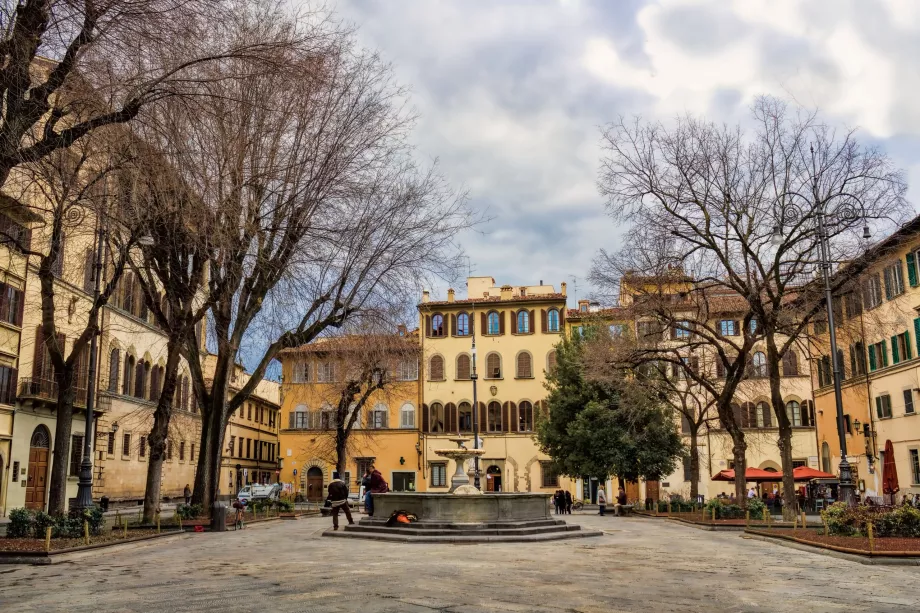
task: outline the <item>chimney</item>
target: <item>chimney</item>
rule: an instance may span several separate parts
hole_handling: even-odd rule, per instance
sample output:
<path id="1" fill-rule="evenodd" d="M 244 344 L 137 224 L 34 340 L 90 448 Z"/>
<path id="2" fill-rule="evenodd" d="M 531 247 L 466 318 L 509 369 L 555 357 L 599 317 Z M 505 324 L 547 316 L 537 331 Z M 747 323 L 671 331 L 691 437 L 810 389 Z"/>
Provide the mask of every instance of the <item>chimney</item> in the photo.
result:
<path id="1" fill-rule="evenodd" d="M 397 326 L 398 334 L 401 338 L 402 337 L 406 336 L 407 332 L 407 328 L 404 324 L 400 324 Z"/>
<path id="2" fill-rule="evenodd" d="M 427 304 L 430 300 L 430 292 L 427 290 L 423 290 L 422 295 L 422 302 Z"/>
<path id="3" fill-rule="evenodd" d="M 561 285 L 561 292 L 562 296 L 567 296 L 567 286 L 566 282 L 562 282 Z"/>
<path id="4" fill-rule="evenodd" d="M 447 290 L 447 300 L 450 304 L 451 303 L 455 302 L 455 290 L 451 288 Z"/>
<path id="5" fill-rule="evenodd" d="M 513 299 L 513 290 L 512 286 L 508 285 L 503 285 L 500 289 L 500 294 L 501 300 L 509 300 Z"/>

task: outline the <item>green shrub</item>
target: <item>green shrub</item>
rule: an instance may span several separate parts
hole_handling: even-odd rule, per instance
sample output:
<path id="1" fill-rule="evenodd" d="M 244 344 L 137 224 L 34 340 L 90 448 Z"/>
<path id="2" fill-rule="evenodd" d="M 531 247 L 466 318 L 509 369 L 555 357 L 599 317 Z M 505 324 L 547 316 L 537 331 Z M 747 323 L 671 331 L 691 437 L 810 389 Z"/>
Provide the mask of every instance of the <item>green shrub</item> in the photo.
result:
<path id="1" fill-rule="evenodd" d="M 284 500 L 278 499 L 280 500 L 275 501 L 274 506 L 280 511 L 285 512 L 289 512 L 294 510 L 294 504 L 289 500 Z"/>
<path id="2" fill-rule="evenodd" d="M 833 535 L 844 536 L 865 536 L 868 532 L 867 525 L 870 520 L 875 524 L 886 514 L 877 512 L 873 507 L 862 505 L 850 508 L 844 502 L 837 502 L 825 509 L 821 514 L 828 527 L 828 532 Z"/>
<path id="3" fill-rule="evenodd" d="M 32 536 L 34 527 L 34 516 L 30 510 L 23 508 L 18 508 L 10 511 L 9 516 L 10 522 L 7 527 L 7 537 L 12 538 L 23 538 Z"/>
<path id="4" fill-rule="evenodd" d="M 203 513 L 203 506 L 200 504 L 193 504 L 189 505 L 183 504 L 179 504 L 176 509 L 177 514 L 181 519 L 186 520 L 200 517 Z"/>
<path id="5" fill-rule="evenodd" d="M 50 527 L 54 528 L 57 520 L 52 516 L 42 511 L 34 512 L 33 519 L 33 536 L 36 538 L 45 538 L 45 533 L 47 528 Z"/>
<path id="6" fill-rule="evenodd" d="M 910 506 L 902 505 L 888 512 L 877 515 L 873 520 L 873 531 L 876 536 L 883 537 L 920 538 L 920 510 Z"/>
<path id="7" fill-rule="evenodd" d="M 747 509 L 750 513 L 751 518 L 761 519 L 766 508 L 765 502 L 759 498 L 755 497 L 747 500 Z"/>

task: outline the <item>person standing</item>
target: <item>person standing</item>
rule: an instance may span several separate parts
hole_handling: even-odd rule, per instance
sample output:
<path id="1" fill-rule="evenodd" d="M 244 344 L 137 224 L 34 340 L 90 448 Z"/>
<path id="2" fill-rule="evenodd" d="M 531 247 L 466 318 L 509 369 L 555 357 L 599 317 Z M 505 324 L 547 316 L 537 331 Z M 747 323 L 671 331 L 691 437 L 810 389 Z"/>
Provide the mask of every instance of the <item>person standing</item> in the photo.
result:
<path id="1" fill-rule="evenodd" d="M 333 472 L 333 478 L 328 487 L 328 494 L 327 499 L 331 506 L 331 512 L 333 523 L 333 530 L 338 530 L 338 516 L 339 510 L 343 510 L 349 525 L 354 523 L 352 518 L 348 501 L 348 486 L 339 477 L 339 472 Z"/>
<path id="2" fill-rule="evenodd" d="M 572 514 L 573 499 L 571 494 L 567 489 L 564 493 L 566 509 L 566 514 Z"/>
<path id="3" fill-rule="evenodd" d="M 365 512 L 370 515 L 372 512 L 372 505 L 370 485 L 371 479 L 371 474 L 372 470 L 369 464 L 362 479 L 361 484 L 363 488 L 363 493 Z"/>
<path id="4" fill-rule="evenodd" d="M 597 501 L 599 508 L 599 515 L 604 517 L 607 502 L 606 497 L 603 486 L 598 488 L 597 495 Z"/>
<path id="5" fill-rule="evenodd" d="M 366 498 L 365 505 L 369 516 L 373 516 L 374 511 L 373 494 L 381 494 L 386 493 L 389 491 L 387 482 L 383 478 L 380 472 L 376 469 L 374 465 L 371 465 L 369 469 L 370 471 L 370 480 L 369 478 L 370 493 Z"/>
<path id="6" fill-rule="evenodd" d="M 186 484 L 183 494 L 185 499 L 185 504 L 188 505 L 191 503 L 192 491 L 189 484 Z"/>

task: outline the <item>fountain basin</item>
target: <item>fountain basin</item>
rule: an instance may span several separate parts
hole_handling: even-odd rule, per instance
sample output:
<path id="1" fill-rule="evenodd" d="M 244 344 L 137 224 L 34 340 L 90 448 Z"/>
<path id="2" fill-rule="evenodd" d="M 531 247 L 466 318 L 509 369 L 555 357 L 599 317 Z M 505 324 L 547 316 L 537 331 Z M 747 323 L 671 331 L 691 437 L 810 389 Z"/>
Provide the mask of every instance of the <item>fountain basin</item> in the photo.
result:
<path id="1" fill-rule="evenodd" d="M 539 520 L 550 519 L 549 494 L 535 493 L 512 493 L 459 495 L 440 493 L 391 492 L 391 493 L 373 495 L 375 518 L 388 518 L 394 511 L 401 510 L 415 514 L 421 522 L 453 522 L 474 523 L 481 522 Z"/>

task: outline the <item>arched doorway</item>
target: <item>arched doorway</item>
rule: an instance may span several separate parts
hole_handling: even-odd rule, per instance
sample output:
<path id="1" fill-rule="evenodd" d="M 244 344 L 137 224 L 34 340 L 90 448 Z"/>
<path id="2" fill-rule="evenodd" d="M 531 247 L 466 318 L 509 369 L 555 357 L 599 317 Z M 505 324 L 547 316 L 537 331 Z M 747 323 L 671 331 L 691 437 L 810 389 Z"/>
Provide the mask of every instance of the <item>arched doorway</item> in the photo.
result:
<path id="1" fill-rule="evenodd" d="M 323 471 L 319 468 L 314 466 L 308 469 L 307 476 L 307 500 L 310 501 L 320 502 L 324 499 L 323 484 Z"/>
<path id="2" fill-rule="evenodd" d="M 487 492 L 502 492 L 502 473 L 500 467 L 492 465 L 486 469 L 487 480 Z"/>
<path id="3" fill-rule="evenodd" d="M 46 501 L 46 487 L 49 451 L 50 447 L 50 436 L 48 430 L 43 426 L 38 426 L 34 431 L 30 442 L 30 446 L 25 505 L 29 509 L 44 510 Z"/>

